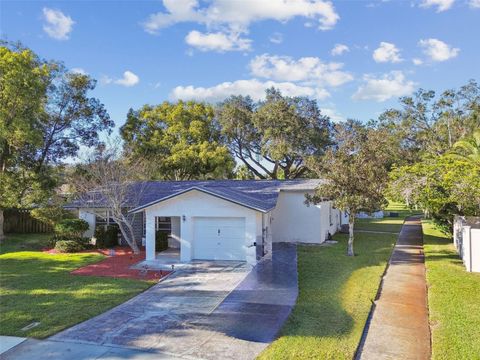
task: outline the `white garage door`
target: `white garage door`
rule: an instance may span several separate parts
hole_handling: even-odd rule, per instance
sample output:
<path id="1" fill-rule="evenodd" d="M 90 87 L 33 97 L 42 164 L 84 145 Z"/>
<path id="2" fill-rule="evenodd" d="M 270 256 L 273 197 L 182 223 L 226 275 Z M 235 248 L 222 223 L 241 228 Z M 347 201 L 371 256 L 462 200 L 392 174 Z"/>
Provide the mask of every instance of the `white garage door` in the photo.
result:
<path id="1" fill-rule="evenodd" d="M 194 220 L 194 258 L 208 260 L 246 260 L 245 245 L 245 218 L 206 217 L 196 217 Z"/>

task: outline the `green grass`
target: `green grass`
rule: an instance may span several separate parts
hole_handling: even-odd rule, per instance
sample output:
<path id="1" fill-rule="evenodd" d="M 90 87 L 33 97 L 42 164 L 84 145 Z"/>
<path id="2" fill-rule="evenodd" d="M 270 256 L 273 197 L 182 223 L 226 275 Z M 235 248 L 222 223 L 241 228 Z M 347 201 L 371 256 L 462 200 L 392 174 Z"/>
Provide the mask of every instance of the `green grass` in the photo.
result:
<path id="1" fill-rule="evenodd" d="M 281 336 L 260 355 L 260 359 L 352 359 L 362 334 L 363 329 L 393 246 L 396 240 L 395 234 L 355 233 L 355 257 L 346 257 L 346 235 L 339 234 L 334 237 L 339 243 L 332 246 L 299 246 L 298 251 L 299 295 L 296 306 L 281 332 Z"/>
<path id="2" fill-rule="evenodd" d="M 82 321 L 97 315 L 123 302 L 151 286 L 152 282 L 124 279 L 119 279 L 70 275 L 69 272 L 77 268 L 100 261 L 104 257 L 99 254 L 50 254 L 32 250 L 38 250 L 44 247 L 48 239 L 45 235 L 30 234 L 28 235 L 10 235 L 1 246 L 0 267 L 0 335 L 24 336 L 42 338 L 46 337 Z M 19 329 L 37 320 L 40 325 L 28 331 L 23 331 Z"/>
<path id="3" fill-rule="evenodd" d="M 480 273 L 467 273 L 465 267 L 456 252 L 451 239 L 435 228 L 431 221 L 423 221 L 424 241 L 424 249 L 426 258 L 429 310 L 432 335 L 432 359 L 436 360 L 459 359 L 480 359 Z"/>
<path id="4" fill-rule="evenodd" d="M 399 233 L 401 229 L 405 217 L 417 214 L 421 214 L 421 211 L 410 210 L 403 204 L 391 202 L 387 208 L 385 209 L 385 213 L 394 212 L 399 213 L 398 217 L 386 217 L 382 219 L 356 219 L 354 229 L 357 230 L 380 231 Z"/>

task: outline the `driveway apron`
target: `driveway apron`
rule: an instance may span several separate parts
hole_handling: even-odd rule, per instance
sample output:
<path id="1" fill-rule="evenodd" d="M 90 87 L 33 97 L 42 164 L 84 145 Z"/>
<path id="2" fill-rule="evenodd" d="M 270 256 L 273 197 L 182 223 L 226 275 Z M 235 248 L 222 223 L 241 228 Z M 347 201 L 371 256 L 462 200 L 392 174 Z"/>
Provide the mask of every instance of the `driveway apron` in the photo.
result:
<path id="1" fill-rule="evenodd" d="M 114 348 L 135 349 L 187 359 L 253 359 L 273 340 L 294 306 L 298 292 L 297 281 L 296 248 L 291 244 L 275 244 L 272 259 L 263 259 L 250 271 L 245 263 L 237 262 L 200 262 L 192 269 L 177 271 L 163 281 L 121 305 L 114 308 L 109 311 L 66 330 L 50 338 L 49 341 L 105 346 Z M 9 352 L 9 359 L 15 359 L 15 348 Z M 34 356 L 36 346 L 31 346 L 28 353 Z M 74 360 L 66 354 L 56 358 Z"/>

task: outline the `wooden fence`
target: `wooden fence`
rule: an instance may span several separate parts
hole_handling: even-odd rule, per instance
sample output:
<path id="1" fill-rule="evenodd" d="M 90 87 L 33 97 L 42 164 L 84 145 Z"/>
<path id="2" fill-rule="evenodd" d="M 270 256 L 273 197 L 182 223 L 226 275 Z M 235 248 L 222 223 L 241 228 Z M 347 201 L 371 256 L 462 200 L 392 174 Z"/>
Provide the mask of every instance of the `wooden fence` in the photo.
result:
<path id="1" fill-rule="evenodd" d="M 4 233 L 50 233 L 54 231 L 51 226 L 32 217 L 29 210 L 21 209 L 8 209 L 4 211 Z"/>

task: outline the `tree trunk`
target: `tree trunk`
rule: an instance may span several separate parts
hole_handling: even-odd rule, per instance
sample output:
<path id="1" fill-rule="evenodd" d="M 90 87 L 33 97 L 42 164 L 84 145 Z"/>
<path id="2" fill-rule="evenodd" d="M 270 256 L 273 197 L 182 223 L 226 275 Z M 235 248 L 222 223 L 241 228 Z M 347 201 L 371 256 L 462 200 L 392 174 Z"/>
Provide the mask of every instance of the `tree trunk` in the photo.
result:
<path id="1" fill-rule="evenodd" d="M 139 254 L 140 252 L 137 244 L 134 239 L 131 235 L 132 231 L 129 230 L 131 230 L 127 223 L 124 221 L 119 221 L 118 224 L 123 237 L 132 250 L 134 254 Z M 124 228 L 127 227 L 127 229 Z"/>
<path id="2" fill-rule="evenodd" d="M 4 230 L 4 216 L 3 209 L 0 209 L 0 244 L 5 239 Z"/>
<path id="3" fill-rule="evenodd" d="M 355 213 L 350 212 L 349 217 L 349 234 L 347 250 L 347 255 L 350 256 L 354 256 L 353 244 L 354 242 L 354 229 Z"/>

